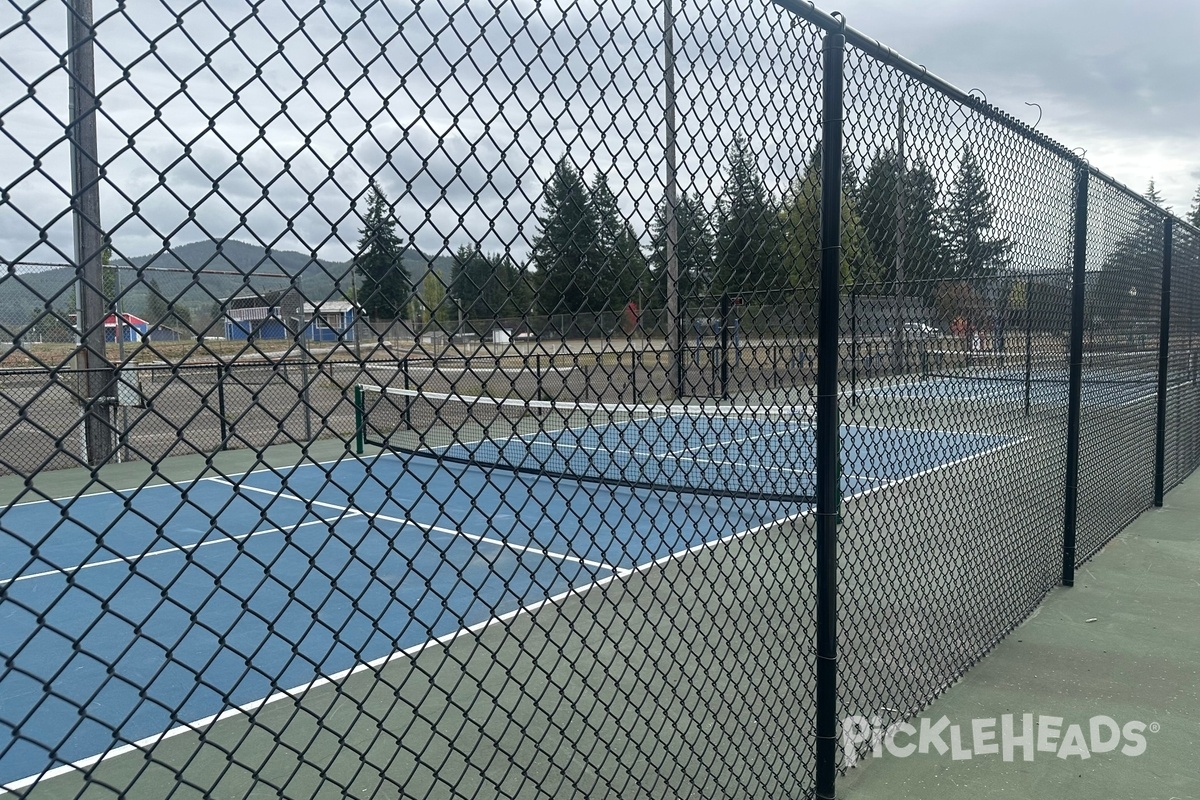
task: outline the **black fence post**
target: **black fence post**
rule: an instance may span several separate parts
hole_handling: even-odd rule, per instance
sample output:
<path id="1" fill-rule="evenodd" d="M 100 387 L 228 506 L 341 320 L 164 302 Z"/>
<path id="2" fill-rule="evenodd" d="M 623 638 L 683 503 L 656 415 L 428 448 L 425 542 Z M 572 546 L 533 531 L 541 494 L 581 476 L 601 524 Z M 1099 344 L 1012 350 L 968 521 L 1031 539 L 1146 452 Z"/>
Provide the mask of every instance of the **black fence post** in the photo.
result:
<path id="1" fill-rule="evenodd" d="M 857 381 L 858 359 L 857 302 L 857 288 L 852 288 L 850 296 L 850 315 L 851 349 L 850 353 L 851 365 L 850 375 L 851 389 L 851 403 L 857 405 Z"/>
<path id="2" fill-rule="evenodd" d="M 299 399 L 304 407 L 304 432 L 306 444 L 313 441 L 312 411 L 311 392 L 311 379 L 309 369 L 309 357 L 307 349 L 301 346 L 300 353 L 301 389 Z"/>
<path id="3" fill-rule="evenodd" d="M 675 357 L 675 368 L 677 372 L 677 398 L 690 397 L 689 388 L 686 383 L 687 375 L 687 356 L 686 333 L 684 329 L 683 314 L 685 309 L 681 309 L 676 318 L 677 338 L 678 342 Z"/>
<path id="4" fill-rule="evenodd" d="M 825 800 L 835 798 L 837 728 L 837 531 L 840 509 L 840 470 L 838 405 L 841 201 L 844 33 L 830 33 L 824 39 L 820 237 L 821 247 L 817 355 L 816 438 L 816 508 L 815 579 L 816 587 L 815 744 L 816 754 L 815 775 L 816 797 Z"/>
<path id="5" fill-rule="evenodd" d="M 720 321 L 720 328 L 718 338 L 719 354 L 719 395 L 721 399 L 729 399 L 730 363 L 730 328 L 732 324 L 732 303 L 728 292 L 721 294 L 719 311 Z"/>
<path id="6" fill-rule="evenodd" d="M 631 381 L 632 395 L 631 402 L 636 405 L 640 399 L 638 389 L 638 383 L 637 376 L 638 370 L 641 365 L 641 352 L 636 345 L 630 350 L 631 358 Z"/>
<path id="7" fill-rule="evenodd" d="M 1062 561 L 1062 585 L 1073 586 L 1075 565 L 1080 434 L 1081 430 L 1081 408 L 1086 269 L 1088 184 L 1089 172 L 1085 164 L 1079 163 L 1077 168 L 1073 239 L 1073 268 L 1069 368 L 1069 384 L 1064 512 L 1064 531 Z"/>
<path id="8" fill-rule="evenodd" d="M 1033 278 L 1027 278 L 1025 289 L 1025 371 L 1024 394 L 1025 416 L 1029 416 L 1031 412 L 1032 372 L 1032 365 L 1033 349 L 1032 345 L 1033 333 L 1033 311 L 1032 307 L 1033 285 Z"/>
<path id="9" fill-rule="evenodd" d="M 1166 215 L 1163 226 L 1163 254 L 1158 369 L 1156 439 L 1154 483 L 1154 507 L 1163 506 L 1165 477 L 1165 441 L 1167 406 L 1172 265 L 1173 245 L 1173 219 Z"/>
<path id="10" fill-rule="evenodd" d="M 218 449 L 222 450 L 226 449 L 229 436 L 229 427 L 226 409 L 225 383 L 227 371 L 223 364 L 219 363 L 215 366 L 216 374 L 218 409 L 220 428 L 220 443 Z"/>

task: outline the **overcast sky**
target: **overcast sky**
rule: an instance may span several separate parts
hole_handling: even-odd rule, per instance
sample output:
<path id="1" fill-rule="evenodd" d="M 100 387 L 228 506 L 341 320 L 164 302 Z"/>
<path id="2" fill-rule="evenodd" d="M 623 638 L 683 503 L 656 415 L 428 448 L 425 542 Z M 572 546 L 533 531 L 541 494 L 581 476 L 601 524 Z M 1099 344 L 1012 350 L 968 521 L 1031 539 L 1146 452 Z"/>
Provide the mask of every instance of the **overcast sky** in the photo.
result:
<path id="1" fill-rule="evenodd" d="M 182 2 L 178 0 L 95 1 L 100 150 L 104 170 L 101 216 L 119 254 L 133 256 L 206 238 L 254 241 L 340 260 L 354 253 L 365 209 L 364 192 L 373 177 L 393 201 L 402 239 L 429 252 L 445 252 L 467 243 L 524 256 L 538 228 L 534 213 L 555 161 L 567 154 L 589 177 L 601 170 L 638 234 L 647 242 L 654 206 L 663 196 L 664 133 L 661 7 L 659 0 L 462 0 L 362 2 L 290 0 Z M 1141 193 L 1153 177 L 1168 205 L 1185 214 L 1200 180 L 1199 109 L 1194 88 L 1200 71 L 1200 3 L 1196 0 L 923 0 L 842 0 L 821 6 L 963 90 L 978 89 L 995 105 L 1033 124 L 1042 106 L 1041 130 L 1069 147 L 1082 147 L 1093 165 Z M 782 194 L 802 171 L 818 134 L 819 31 L 787 24 L 784 13 L 763 0 L 677 2 L 676 47 L 681 188 L 712 202 L 722 183 L 733 136 L 746 138 L 773 193 Z M 0 4 L 0 190 L 0 258 L 61 263 L 70 254 L 69 149 L 66 143 L 65 6 L 45 1 L 30 8 L 27 25 L 10 3 Z M 995 185 L 1006 179 L 1007 142 L 927 93 L 908 121 L 915 156 L 922 142 L 945 192 L 965 146 L 997 148 L 982 155 Z M 888 73 L 867 69 L 851 101 L 860 165 L 890 144 L 900 86 Z M 1006 230 L 1030 230 L 1028 187 L 1048 184 L 1054 171 L 1059 201 L 1065 172 L 1024 152 L 1024 177 L 1009 183 Z"/>
<path id="2" fill-rule="evenodd" d="M 1031 125 L 1038 120 L 1039 110 L 1024 103 L 1041 104 L 1041 121 L 1037 128 L 1070 148 L 1083 147 L 1091 164 L 1140 193 L 1153 178 L 1166 203 L 1182 216 L 1190 207 L 1200 181 L 1200 7 L 1198 0 L 906 0 L 833 0 L 816 4 L 825 11 L 842 11 L 850 26 L 874 38 L 964 91 L 979 88 L 990 102 Z"/>

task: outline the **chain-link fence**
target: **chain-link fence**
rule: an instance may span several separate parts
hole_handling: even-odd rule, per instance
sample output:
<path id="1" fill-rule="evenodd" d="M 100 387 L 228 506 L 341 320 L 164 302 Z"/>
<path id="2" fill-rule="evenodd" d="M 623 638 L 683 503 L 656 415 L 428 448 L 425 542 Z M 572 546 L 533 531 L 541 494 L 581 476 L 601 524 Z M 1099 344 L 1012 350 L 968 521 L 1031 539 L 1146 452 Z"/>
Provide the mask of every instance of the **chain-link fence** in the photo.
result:
<path id="1" fill-rule="evenodd" d="M 1200 232 L 1106 178 L 1074 154 L 807 5 L 746 3 L 314 5 L 289 3 L 96 6 L 77 0 L 0 7 L 0 340 L 0 788 L 16 797 L 367 796 L 442 797 L 832 797 L 835 774 L 871 749 L 841 726 L 850 716 L 889 724 L 916 715 L 1135 517 L 1200 464 Z"/>

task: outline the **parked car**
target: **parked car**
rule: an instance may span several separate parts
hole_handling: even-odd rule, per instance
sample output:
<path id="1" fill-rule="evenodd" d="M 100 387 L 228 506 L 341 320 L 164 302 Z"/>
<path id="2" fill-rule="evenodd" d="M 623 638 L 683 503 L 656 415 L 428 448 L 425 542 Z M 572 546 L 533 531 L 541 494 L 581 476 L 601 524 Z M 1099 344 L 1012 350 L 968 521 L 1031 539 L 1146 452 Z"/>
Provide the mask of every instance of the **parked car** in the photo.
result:
<path id="1" fill-rule="evenodd" d="M 888 334 L 889 338 L 895 338 L 899 332 L 901 338 L 908 340 L 925 340 L 939 338 L 944 335 L 942 331 L 935 327 L 926 323 L 916 322 L 903 323 L 898 332 L 896 328 L 889 329 Z"/>

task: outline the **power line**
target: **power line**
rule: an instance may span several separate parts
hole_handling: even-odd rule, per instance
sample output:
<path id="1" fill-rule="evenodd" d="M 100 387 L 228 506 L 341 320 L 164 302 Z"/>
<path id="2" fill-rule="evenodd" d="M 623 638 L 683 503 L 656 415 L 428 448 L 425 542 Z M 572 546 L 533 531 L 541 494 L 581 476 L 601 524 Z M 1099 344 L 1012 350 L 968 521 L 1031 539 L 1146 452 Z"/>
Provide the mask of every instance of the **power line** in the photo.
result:
<path id="1" fill-rule="evenodd" d="M 295 276 L 285 273 L 264 272 L 256 270 L 245 271 L 212 269 L 205 267 L 198 269 L 191 269 L 184 267 L 156 267 L 144 266 L 140 267 L 128 264 L 111 264 L 111 266 L 121 270 L 131 270 L 139 272 L 150 271 L 156 272 L 179 273 L 194 275 L 201 273 L 208 275 L 224 275 L 244 277 L 251 276 L 255 277 L 278 278 L 290 279 Z M 5 261 L 9 268 L 25 266 L 53 268 L 62 268 L 74 270 L 75 266 L 68 263 L 58 263 L 31 261 Z"/>

